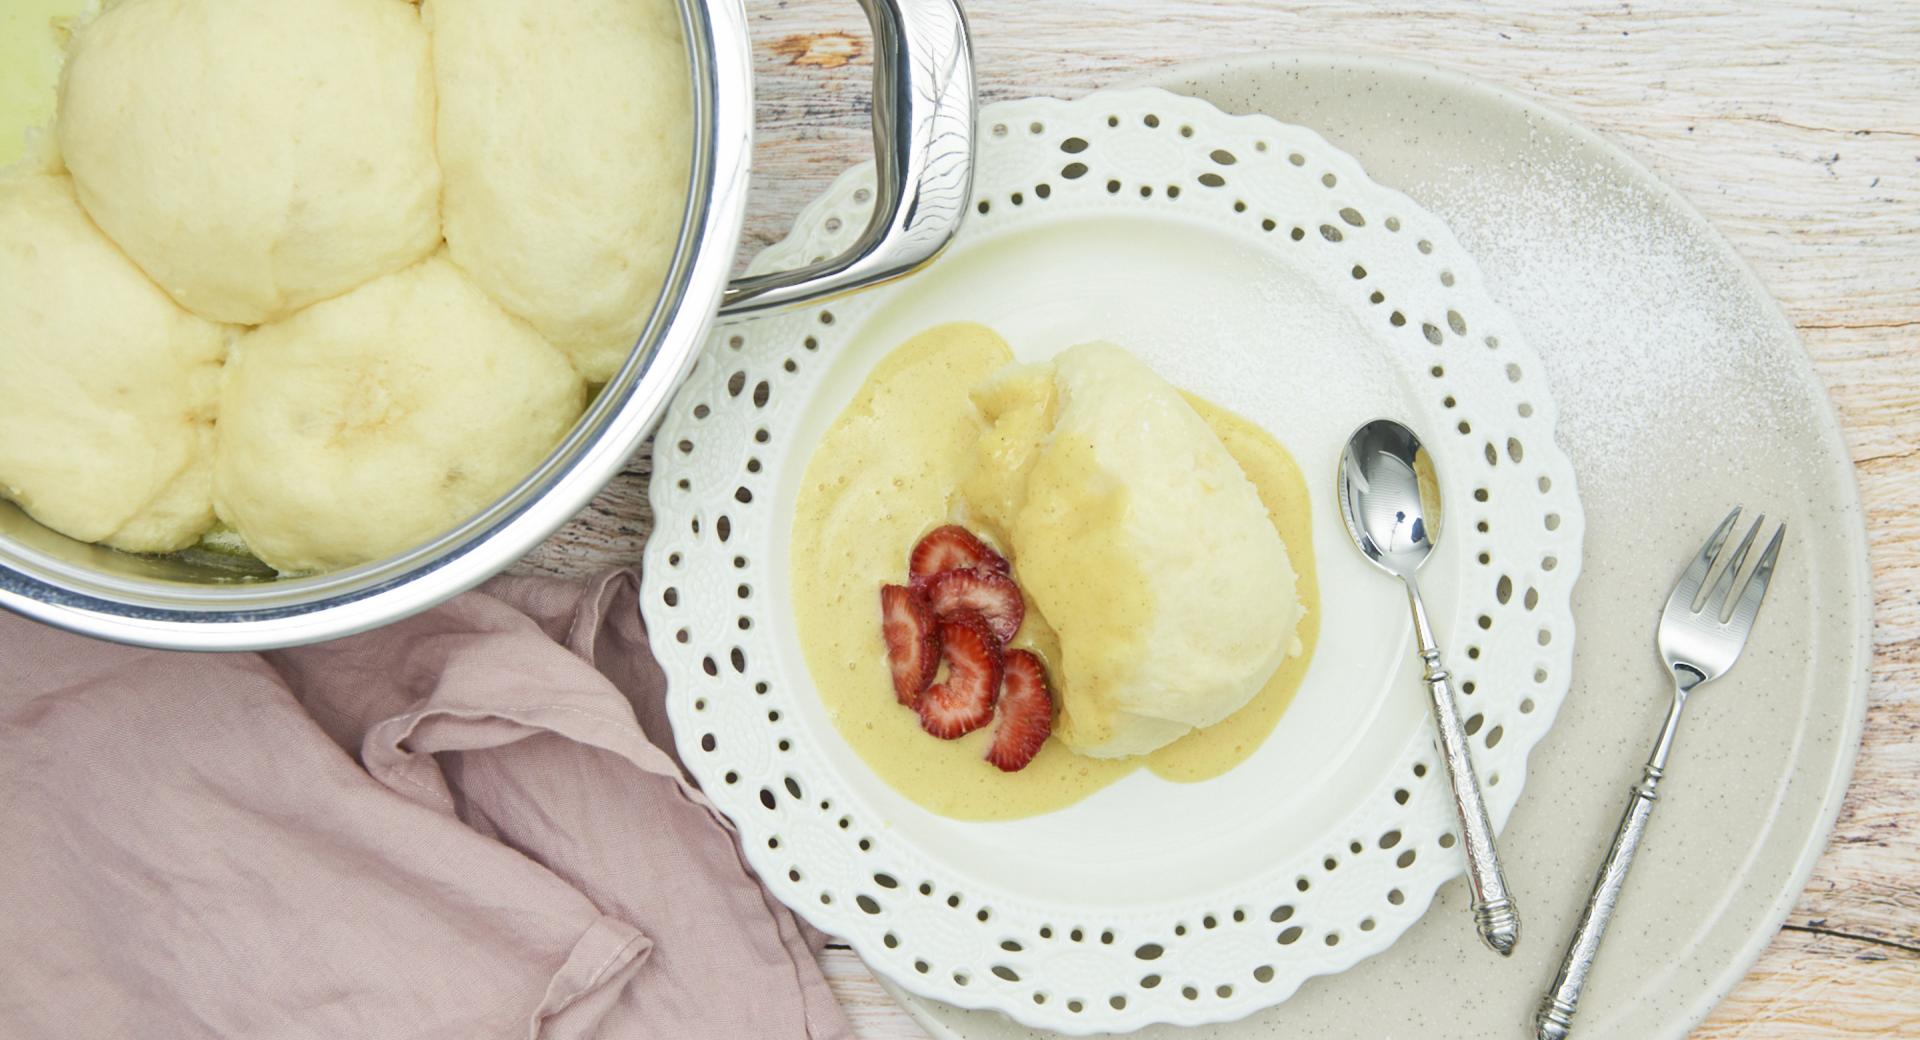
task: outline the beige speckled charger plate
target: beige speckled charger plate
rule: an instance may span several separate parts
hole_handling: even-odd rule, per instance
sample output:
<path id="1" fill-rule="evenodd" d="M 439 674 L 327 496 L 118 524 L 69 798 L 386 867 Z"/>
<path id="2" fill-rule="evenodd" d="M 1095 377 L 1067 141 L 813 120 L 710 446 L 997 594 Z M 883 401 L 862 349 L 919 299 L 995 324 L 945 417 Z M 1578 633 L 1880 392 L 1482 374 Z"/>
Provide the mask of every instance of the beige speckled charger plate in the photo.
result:
<path id="1" fill-rule="evenodd" d="M 1559 114 L 1486 84 L 1418 63 L 1298 54 L 1175 68 L 1155 82 L 1235 112 L 1257 111 L 1314 128 L 1360 160 L 1375 180 L 1404 191 L 1450 223 L 1545 362 L 1561 409 L 1559 440 L 1574 462 L 1588 511 L 1585 569 L 1573 601 L 1578 623 L 1575 682 L 1553 731 L 1534 753 L 1524 794 L 1500 841 L 1509 877 L 1522 907 L 1526 931 L 1516 956 L 1504 963 L 1477 945 L 1458 879 L 1395 947 L 1341 975 L 1311 980 L 1287 1003 L 1238 1023 L 1188 1031 L 1156 1026 L 1139 1037 L 1487 1038 L 1524 1036 L 1665 706 L 1664 677 L 1652 646 L 1653 625 L 1677 569 L 1732 503 L 1785 518 L 1790 532 L 1780 571 L 1741 664 L 1691 703 L 1660 803 L 1581 1010 L 1581 1035 L 1655 1040 L 1685 1035 L 1747 972 L 1790 909 L 1825 844 L 1853 766 L 1865 710 L 1871 610 L 1862 509 L 1836 419 L 1795 332 L 1749 269 L 1695 210 L 1627 155 Z M 1002 1040 L 1035 1035 L 1005 1018 L 894 994 L 942 1040 Z"/>

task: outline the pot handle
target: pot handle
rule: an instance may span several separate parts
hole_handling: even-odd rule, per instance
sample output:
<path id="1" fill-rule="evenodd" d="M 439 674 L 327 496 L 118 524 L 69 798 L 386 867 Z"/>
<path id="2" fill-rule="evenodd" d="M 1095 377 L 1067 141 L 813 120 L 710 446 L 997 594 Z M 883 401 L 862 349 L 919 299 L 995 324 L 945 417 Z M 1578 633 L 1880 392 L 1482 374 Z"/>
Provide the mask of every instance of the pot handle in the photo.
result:
<path id="1" fill-rule="evenodd" d="M 909 273 L 932 259 L 947 245 L 960 224 L 971 190 L 976 105 L 970 37 L 958 0 L 861 0 L 871 23 L 875 45 L 873 119 L 877 183 L 874 212 L 862 235 L 844 254 L 789 271 L 738 278 L 728 285 L 720 307 L 721 314 L 738 314 L 803 303 L 856 290 Z"/>

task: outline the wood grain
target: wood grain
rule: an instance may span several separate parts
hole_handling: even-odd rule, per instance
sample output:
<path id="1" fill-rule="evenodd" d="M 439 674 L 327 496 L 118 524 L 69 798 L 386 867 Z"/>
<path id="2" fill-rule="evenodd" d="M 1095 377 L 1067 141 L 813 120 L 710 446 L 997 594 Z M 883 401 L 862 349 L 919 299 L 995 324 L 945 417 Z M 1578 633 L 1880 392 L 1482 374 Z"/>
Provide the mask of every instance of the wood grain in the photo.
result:
<path id="1" fill-rule="evenodd" d="M 1562 109 L 1624 147 L 1702 210 L 1752 264 L 1798 326 L 1842 420 L 1867 509 L 1876 606 L 1871 702 L 1859 765 L 1831 844 L 1787 923 L 1756 967 L 1695 1035 L 1712 1040 L 1920 1036 L 1920 681 L 1920 155 L 1920 5 L 1861 2 L 1652 4 L 1448 0 L 1386 7 L 1364 0 L 1082 0 L 969 2 L 983 100 L 1080 93 L 1137 78 L 1152 67 L 1232 53 L 1317 49 L 1417 57 L 1480 77 Z M 749 0 L 757 56 L 759 135 L 743 258 L 784 235 L 792 215 L 848 165 L 868 156 L 869 34 L 852 0 Z M 636 560 L 652 519 L 644 495 L 650 457 L 646 449 L 586 513 L 521 564 L 522 571 L 569 574 Z M 924 1036 L 847 950 L 829 950 L 824 963 L 862 1038 L 899 1040 Z"/>

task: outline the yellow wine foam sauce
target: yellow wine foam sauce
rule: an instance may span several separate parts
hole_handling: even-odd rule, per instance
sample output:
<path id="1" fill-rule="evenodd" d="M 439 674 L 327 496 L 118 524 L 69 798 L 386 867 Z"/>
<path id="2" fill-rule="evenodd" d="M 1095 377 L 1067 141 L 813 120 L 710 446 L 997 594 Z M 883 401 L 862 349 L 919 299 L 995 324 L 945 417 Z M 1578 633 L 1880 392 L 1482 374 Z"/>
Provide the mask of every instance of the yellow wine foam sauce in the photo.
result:
<path id="1" fill-rule="evenodd" d="M 985 326 L 958 323 L 931 328 L 903 344 L 880 363 L 819 443 L 803 477 L 791 534 L 793 605 L 800 640 L 816 687 L 842 736 L 884 781 L 915 803 L 944 816 L 968 820 L 1007 820 L 1068 807 L 1139 767 L 1179 783 L 1204 780 L 1227 772 L 1257 750 L 1283 714 L 1307 669 L 1317 639 L 1319 615 L 1308 493 L 1295 461 L 1270 435 L 1252 423 L 1188 394 L 1188 399 L 1255 485 L 1298 573 L 1297 593 L 1306 610 L 1296 632 L 1301 647 L 1240 712 L 1145 756 L 1111 761 L 1077 756 L 1052 739 L 1024 771 L 1004 774 L 984 760 L 991 726 L 954 741 L 940 741 L 922 732 L 915 713 L 895 703 L 880 630 L 879 587 L 904 581 L 909 551 L 924 532 L 952 519 L 955 494 L 970 471 L 986 424 L 969 397 L 970 389 L 1014 358 L 1004 340 Z M 1031 614 L 1015 642 L 1049 657 L 1048 634 Z"/>

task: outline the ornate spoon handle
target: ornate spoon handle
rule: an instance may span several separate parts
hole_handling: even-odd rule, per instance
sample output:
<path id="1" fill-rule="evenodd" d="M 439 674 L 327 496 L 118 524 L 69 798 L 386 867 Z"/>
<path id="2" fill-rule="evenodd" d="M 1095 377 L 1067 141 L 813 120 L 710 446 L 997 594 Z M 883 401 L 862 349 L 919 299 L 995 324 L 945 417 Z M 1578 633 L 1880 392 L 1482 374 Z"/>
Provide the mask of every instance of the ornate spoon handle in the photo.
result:
<path id="1" fill-rule="evenodd" d="M 1467 739 L 1454 701 L 1451 683 L 1430 630 L 1416 587 L 1409 579 L 1407 585 L 1415 619 L 1415 631 L 1433 715 L 1461 829 L 1475 921 L 1482 940 L 1503 957 L 1511 954 L 1519 936 L 1519 919 L 1498 860 L 1492 826 L 1470 758 Z"/>

